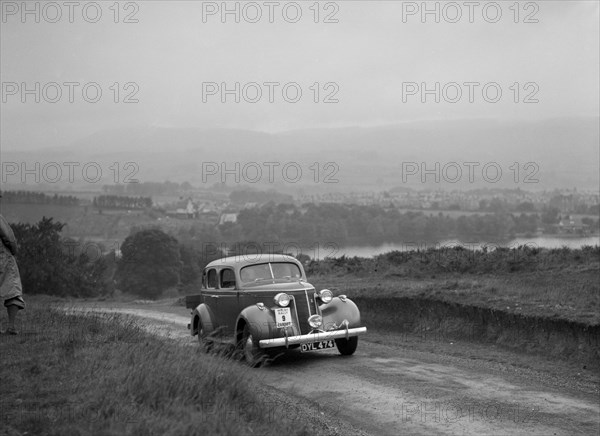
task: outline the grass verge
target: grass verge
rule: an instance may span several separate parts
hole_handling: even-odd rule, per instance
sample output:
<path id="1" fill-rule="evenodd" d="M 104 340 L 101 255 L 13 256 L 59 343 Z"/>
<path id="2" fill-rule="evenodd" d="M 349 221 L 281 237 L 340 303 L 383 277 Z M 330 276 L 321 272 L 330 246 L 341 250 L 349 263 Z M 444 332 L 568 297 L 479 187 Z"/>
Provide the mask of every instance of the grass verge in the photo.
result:
<path id="1" fill-rule="evenodd" d="M 318 289 L 327 288 L 332 289 L 338 294 L 346 294 L 351 298 L 359 297 L 371 299 L 392 298 L 413 298 L 439 300 L 452 303 L 465 304 L 526 316 L 554 319 L 562 319 L 592 325 L 600 325 L 600 266 L 596 265 L 580 267 L 569 265 L 541 271 L 533 271 L 513 273 L 504 272 L 475 274 L 471 273 L 455 273 L 433 274 L 426 277 L 394 276 L 375 273 L 360 277 L 352 274 L 309 277 L 309 282 Z"/>
<path id="2" fill-rule="evenodd" d="M 318 289 L 327 288 L 334 289 L 337 294 L 346 294 L 356 302 L 361 311 L 362 322 L 372 331 L 393 332 L 401 337 L 412 335 L 422 339 L 449 343 L 455 340 L 493 344 L 576 362 L 600 371 L 598 346 L 600 339 L 600 297 L 597 265 L 576 266 L 567 264 L 563 266 L 542 271 L 491 274 L 455 273 L 436 274 L 425 278 L 401 277 L 373 274 L 361 277 L 354 275 L 310 278 L 310 282 Z"/>
<path id="3" fill-rule="evenodd" d="M 21 331 L 19 336 L 0 335 L 0 353 L 2 360 L 0 367 L 1 392 L 0 403 L 0 435 L 42 434 L 47 435 L 106 435 L 129 434 L 134 435 L 281 434 L 296 435 L 308 432 L 303 424 L 278 412 L 276 405 L 264 400 L 259 388 L 260 376 L 237 362 L 203 354 L 195 347 L 183 347 L 152 336 L 141 329 L 132 319 L 110 314 L 66 314 L 60 307 L 29 300 L 28 310 L 20 314 Z"/>

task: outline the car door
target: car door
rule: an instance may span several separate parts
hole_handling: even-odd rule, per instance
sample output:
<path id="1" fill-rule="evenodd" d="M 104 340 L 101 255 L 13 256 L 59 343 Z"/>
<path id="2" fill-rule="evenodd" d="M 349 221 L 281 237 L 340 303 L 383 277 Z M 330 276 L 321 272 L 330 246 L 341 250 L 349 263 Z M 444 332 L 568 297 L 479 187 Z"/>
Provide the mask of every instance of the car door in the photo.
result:
<path id="1" fill-rule="evenodd" d="M 224 267 L 219 270 L 218 279 L 218 301 L 218 315 L 221 321 L 220 327 L 223 329 L 226 334 L 233 334 L 235 327 L 235 322 L 239 313 L 238 306 L 238 294 L 235 273 L 233 269 L 229 267 Z"/>
<path id="2" fill-rule="evenodd" d="M 211 268 L 204 271 L 203 276 L 203 282 L 204 288 L 203 290 L 204 302 L 208 307 L 210 312 L 215 317 L 212 319 L 213 327 L 218 333 L 221 323 L 218 314 L 219 297 L 218 282 L 218 273 L 216 268 Z"/>
<path id="3" fill-rule="evenodd" d="M 272 274 L 268 263 L 256 264 L 246 266 L 240 270 L 240 278 L 244 283 L 242 284 L 243 290 L 239 292 L 239 304 L 238 309 L 240 312 L 248 306 L 261 302 L 265 303 L 269 305 L 271 301 L 265 301 L 264 296 L 264 292 L 261 291 L 262 287 L 260 285 L 266 285 L 271 283 Z"/>

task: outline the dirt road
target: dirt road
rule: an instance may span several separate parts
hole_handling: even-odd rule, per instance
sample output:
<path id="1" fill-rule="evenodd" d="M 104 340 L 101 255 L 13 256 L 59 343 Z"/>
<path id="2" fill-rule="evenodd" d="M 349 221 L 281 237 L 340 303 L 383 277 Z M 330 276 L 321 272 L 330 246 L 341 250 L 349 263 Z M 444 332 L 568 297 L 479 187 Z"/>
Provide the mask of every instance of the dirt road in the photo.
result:
<path id="1" fill-rule="evenodd" d="M 252 370 L 264 383 L 287 396 L 316 404 L 322 419 L 331 420 L 335 428 L 342 426 L 358 434 L 411 435 L 457 434 L 462 435 L 552 435 L 599 434 L 600 412 L 597 375 L 573 365 L 546 361 L 541 357 L 518 355 L 489 346 L 467 344 L 401 340 L 370 331 L 360 342 L 356 355 L 343 358 L 334 351 L 307 353 L 293 351 L 262 368 Z M 153 305 L 115 304 L 101 306 L 97 304 L 84 309 L 116 312 L 143 318 L 143 324 L 150 332 L 179 341 L 184 345 L 197 345 L 187 331 L 188 311 L 182 307 Z"/>

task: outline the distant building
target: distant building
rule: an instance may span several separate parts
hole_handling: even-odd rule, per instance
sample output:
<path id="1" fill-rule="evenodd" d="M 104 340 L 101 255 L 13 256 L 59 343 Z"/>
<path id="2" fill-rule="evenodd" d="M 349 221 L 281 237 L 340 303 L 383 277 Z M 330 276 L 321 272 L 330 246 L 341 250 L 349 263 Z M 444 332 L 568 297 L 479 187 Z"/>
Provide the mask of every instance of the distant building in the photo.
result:
<path id="1" fill-rule="evenodd" d="M 217 225 L 219 222 L 220 218 L 218 213 L 214 211 L 203 211 L 198 214 L 198 221 L 204 224 L 214 226 L 212 225 Z"/>
<path id="2" fill-rule="evenodd" d="M 198 211 L 191 198 L 188 198 L 186 202 L 181 201 L 176 204 L 177 208 L 166 211 L 166 215 L 170 217 L 181 219 L 193 219 L 198 218 Z"/>
<path id="3" fill-rule="evenodd" d="M 219 221 L 219 225 L 222 225 L 229 222 L 232 223 L 236 223 L 237 221 L 237 214 L 235 213 L 223 213 L 220 218 Z"/>
<path id="4" fill-rule="evenodd" d="M 573 218 L 569 216 L 565 218 L 561 219 L 558 225 L 558 229 L 560 233 L 567 234 L 574 234 L 578 235 L 587 234 L 590 232 L 589 226 L 583 223 L 580 218 Z"/>
<path id="5" fill-rule="evenodd" d="M 188 204 L 187 202 L 186 210 L 187 218 L 196 218 L 197 216 L 197 210 L 191 199 L 188 199 Z"/>

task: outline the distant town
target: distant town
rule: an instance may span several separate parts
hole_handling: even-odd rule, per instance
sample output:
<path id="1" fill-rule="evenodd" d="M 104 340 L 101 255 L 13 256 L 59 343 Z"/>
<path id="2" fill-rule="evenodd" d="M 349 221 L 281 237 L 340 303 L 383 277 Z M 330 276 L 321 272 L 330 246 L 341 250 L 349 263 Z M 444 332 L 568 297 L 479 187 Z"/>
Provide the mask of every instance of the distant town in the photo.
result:
<path id="1" fill-rule="evenodd" d="M 422 217 L 436 218 L 439 222 L 429 225 L 438 233 L 460 233 L 459 226 L 442 224 L 441 217 L 456 220 L 460 217 L 472 217 L 471 222 L 463 233 L 475 232 L 482 224 L 475 221 L 476 217 L 512 215 L 513 221 L 499 237 L 518 234 L 596 235 L 598 231 L 600 208 L 599 193 L 574 189 L 552 190 L 535 192 L 518 189 L 483 189 L 466 191 L 418 190 L 399 188 L 376 192 L 356 192 L 289 195 L 272 190 L 265 191 L 217 186 L 213 189 L 196 189 L 186 183 L 163 182 L 126 185 L 105 185 L 100 192 L 56 192 L 46 193 L 37 191 L 7 190 L 3 192 L 3 204 L 29 204 L 63 206 L 75 206 L 86 214 L 143 216 L 146 223 L 149 219 L 164 223 L 170 221 L 209 228 L 227 229 L 237 224 L 239 235 L 244 236 L 248 230 L 248 223 L 238 223 L 241 212 L 247 220 L 257 214 L 269 215 L 269 205 L 282 205 L 298 223 L 311 206 L 326 221 L 338 220 L 339 227 L 351 229 L 351 224 L 346 222 L 340 207 L 345 207 L 349 216 L 356 215 L 362 220 L 366 209 L 375 222 L 384 222 L 397 227 L 401 221 L 398 214 L 413 213 L 409 218 L 414 221 L 414 213 Z M 385 240 L 385 234 L 391 233 L 381 228 L 376 239 Z M 489 227 L 506 226 L 499 221 L 484 224 Z M 337 212 L 322 207 L 338 207 Z M 349 239 L 345 232 L 340 238 Z M 495 234 L 490 230 L 486 230 L 488 235 Z M 259 225 L 252 221 L 253 228 Z"/>

